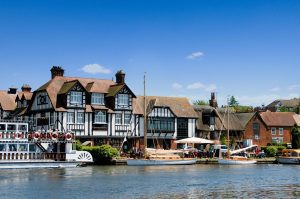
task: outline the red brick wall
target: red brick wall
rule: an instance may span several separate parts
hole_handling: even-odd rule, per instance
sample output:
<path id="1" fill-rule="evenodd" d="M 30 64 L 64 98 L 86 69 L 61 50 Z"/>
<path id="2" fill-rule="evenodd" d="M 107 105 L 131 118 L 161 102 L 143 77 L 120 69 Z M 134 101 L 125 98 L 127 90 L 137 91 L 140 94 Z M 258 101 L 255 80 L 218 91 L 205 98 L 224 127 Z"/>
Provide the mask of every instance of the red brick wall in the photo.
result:
<path id="1" fill-rule="evenodd" d="M 245 130 L 244 139 L 252 139 L 253 144 L 255 144 L 259 146 L 267 146 L 268 143 L 272 143 L 272 137 L 283 137 L 283 143 L 291 143 L 291 131 L 292 127 L 273 127 L 275 128 L 276 128 L 276 135 L 272 135 L 271 133 L 271 129 L 272 127 L 269 127 L 267 128 L 260 118 L 255 115 L 254 116 L 249 122 L 246 126 Z M 253 123 L 259 123 L 260 126 L 259 139 L 254 139 Z M 284 130 L 283 135 L 279 135 L 279 128 L 283 128 Z"/>

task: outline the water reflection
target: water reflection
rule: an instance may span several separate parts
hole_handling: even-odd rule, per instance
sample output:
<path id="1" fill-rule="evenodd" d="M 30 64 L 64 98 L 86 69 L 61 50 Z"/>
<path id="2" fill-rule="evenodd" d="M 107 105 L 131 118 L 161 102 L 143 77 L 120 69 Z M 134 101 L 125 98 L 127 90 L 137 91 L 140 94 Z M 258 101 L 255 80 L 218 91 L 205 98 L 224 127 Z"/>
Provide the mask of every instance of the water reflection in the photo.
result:
<path id="1" fill-rule="evenodd" d="M 50 196 L 53 198 L 300 198 L 300 181 L 298 177 L 300 173 L 300 167 L 286 165 L 282 166 L 274 165 L 230 166 L 208 165 L 193 165 L 189 166 L 157 166 L 139 167 L 117 166 L 98 166 L 78 168 L 56 169 L 24 169 L 0 170 L 0 180 L 1 198 L 47 198 Z"/>

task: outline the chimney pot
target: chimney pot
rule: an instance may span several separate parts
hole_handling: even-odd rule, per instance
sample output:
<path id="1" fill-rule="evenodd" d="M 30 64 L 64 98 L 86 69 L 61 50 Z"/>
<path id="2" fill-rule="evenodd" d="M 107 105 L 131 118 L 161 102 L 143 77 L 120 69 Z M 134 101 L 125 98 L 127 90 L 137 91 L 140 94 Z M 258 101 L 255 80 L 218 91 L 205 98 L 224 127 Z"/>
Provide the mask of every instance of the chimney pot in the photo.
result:
<path id="1" fill-rule="evenodd" d="M 116 73 L 115 77 L 116 75 L 116 83 L 119 84 L 124 84 L 125 82 L 125 74 L 123 70 L 120 70 Z"/>
<path id="2" fill-rule="evenodd" d="M 24 84 L 21 88 L 22 92 L 31 92 L 31 88 L 28 84 Z"/>
<path id="3" fill-rule="evenodd" d="M 50 71 L 51 71 L 51 77 L 52 79 L 56 77 L 56 76 L 60 76 L 63 77 L 64 75 L 64 69 L 62 67 L 58 66 L 53 66 Z"/>

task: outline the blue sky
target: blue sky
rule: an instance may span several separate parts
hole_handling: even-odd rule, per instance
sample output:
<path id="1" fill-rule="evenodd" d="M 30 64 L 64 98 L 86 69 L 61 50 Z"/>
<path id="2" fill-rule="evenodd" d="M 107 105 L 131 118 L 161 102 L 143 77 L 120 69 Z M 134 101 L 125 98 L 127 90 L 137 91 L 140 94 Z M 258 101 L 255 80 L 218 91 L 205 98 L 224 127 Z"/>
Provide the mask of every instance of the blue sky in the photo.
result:
<path id="1" fill-rule="evenodd" d="M 66 70 L 65 75 L 70 76 L 89 77 L 107 79 L 111 79 L 117 70 L 122 69 L 126 72 L 126 82 L 138 96 L 143 93 L 143 74 L 147 71 L 147 91 L 148 95 L 181 96 L 187 97 L 192 101 L 198 99 L 208 100 L 212 91 L 216 92 L 219 104 L 225 104 L 228 96 L 234 95 L 241 104 L 255 106 L 268 103 L 279 98 L 287 99 L 299 96 L 300 88 L 300 1 L 294 0 L 285 1 L 271 0 L 227 0 L 188 1 L 180 0 L 104 1 L 55 0 L 47 1 L 8 1 L 2 0 L 0 4 L 0 65 L 1 69 L 0 82 L 0 89 L 5 91 L 8 87 L 15 86 L 19 88 L 25 83 L 29 84 L 35 89 L 50 79 L 50 68 L 54 65 L 62 66 Z"/>

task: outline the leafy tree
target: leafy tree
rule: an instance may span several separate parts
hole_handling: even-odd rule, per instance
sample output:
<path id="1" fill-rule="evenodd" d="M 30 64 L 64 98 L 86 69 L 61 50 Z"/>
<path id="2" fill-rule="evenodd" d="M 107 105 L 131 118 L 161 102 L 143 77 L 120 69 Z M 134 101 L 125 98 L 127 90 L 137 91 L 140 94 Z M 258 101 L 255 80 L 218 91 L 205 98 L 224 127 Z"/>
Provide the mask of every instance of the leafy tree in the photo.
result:
<path id="1" fill-rule="evenodd" d="M 292 148 L 296 149 L 300 148 L 300 131 L 299 127 L 295 127 L 297 126 L 293 127 L 292 132 Z"/>
<path id="2" fill-rule="evenodd" d="M 228 104 L 229 106 L 234 107 L 238 106 L 239 104 L 235 97 L 233 96 L 232 95 L 229 99 Z"/>
<path id="3" fill-rule="evenodd" d="M 207 101 L 203 100 L 197 100 L 192 103 L 195 105 L 209 105 L 209 103 Z"/>

